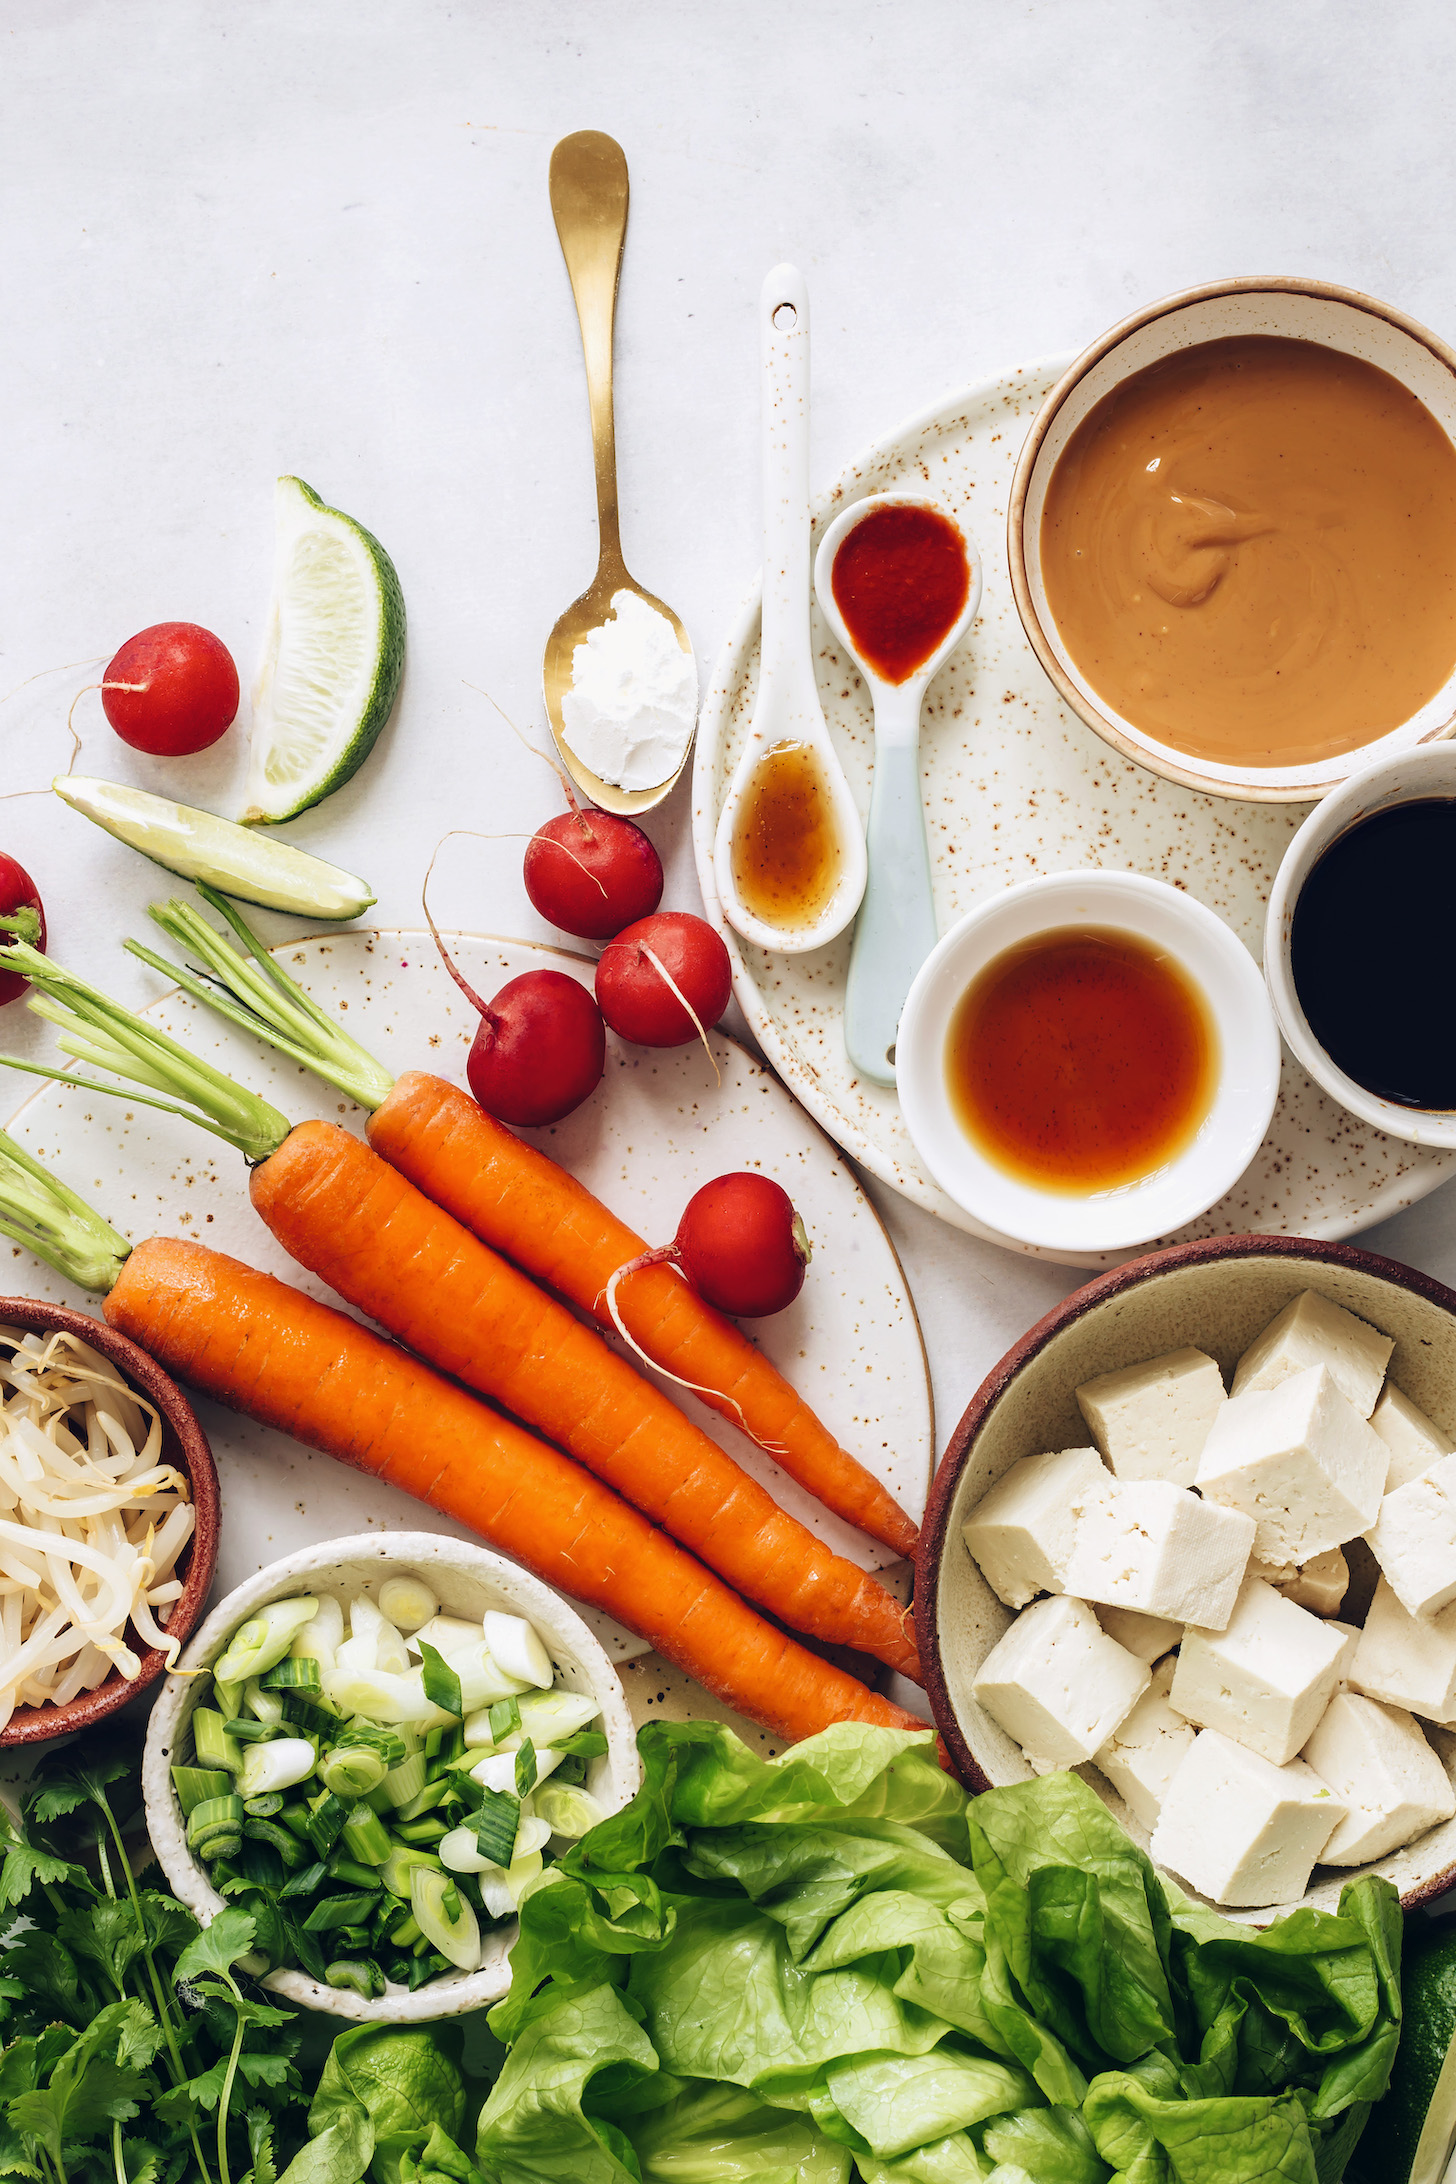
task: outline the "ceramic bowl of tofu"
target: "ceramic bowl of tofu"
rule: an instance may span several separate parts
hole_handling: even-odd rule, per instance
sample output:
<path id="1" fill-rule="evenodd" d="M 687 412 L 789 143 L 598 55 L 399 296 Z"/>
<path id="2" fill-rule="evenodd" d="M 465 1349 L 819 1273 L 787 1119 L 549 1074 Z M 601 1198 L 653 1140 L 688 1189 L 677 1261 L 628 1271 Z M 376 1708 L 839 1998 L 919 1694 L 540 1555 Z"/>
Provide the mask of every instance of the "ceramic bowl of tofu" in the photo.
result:
<path id="1" fill-rule="evenodd" d="M 898 1091 L 907 1128 L 930 1173 L 954 1200 L 995 1233 L 1036 1248 L 1082 1253 L 1131 1249 L 1181 1228 L 1226 1194 L 1249 1165 L 1265 1136 L 1278 1094 L 1280 1062 L 1277 1032 L 1258 968 L 1240 940 L 1213 912 L 1176 888 L 1138 874 L 1093 870 L 1047 875 L 1011 887 L 978 905 L 940 940 L 913 981 L 896 1038 Z M 1173 959 L 1202 1000 L 1216 1052 L 1207 1112 L 1189 1141 L 1152 1172 L 1120 1187 L 1081 1194 L 1045 1188 L 1002 1167 L 972 1139 L 959 1115 L 950 1078 L 950 1043 L 959 1006 L 978 975 L 1008 952 L 1045 934 L 1082 928 L 1101 934 L 1125 933 Z"/>
<path id="2" fill-rule="evenodd" d="M 621 1681 L 599 1642 L 577 1612 L 545 1583 L 485 1547 L 439 1535 L 381 1531 L 322 1543 L 276 1561 L 225 1596 L 202 1626 L 167 1681 L 151 1717 L 143 1758 L 142 1785 L 150 1840 L 173 1891 L 205 1925 L 225 1906 L 188 1844 L 171 1770 L 191 1749 L 191 1719 L 206 1681 L 197 1673 L 211 1667 L 241 1624 L 269 1603 L 309 1593 L 346 1604 L 361 1595 L 375 1601 L 390 1579 L 415 1578 L 433 1595 L 440 1615 L 479 1624 L 490 1610 L 527 1620 L 537 1632 L 552 1663 L 556 1688 L 588 1695 L 596 1704 L 608 1751 L 589 1763 L 584 1786 L 607 1814 L 622 1809 L 640 1784 L 635 1734 Z M 297 1968 L 272 1969 L 261 1982 L 300 2007 L 369 2022 L 418 2023 L 478 2010 L 500 1999 L 510 1987 L 509 1952 L 518 1931 L 514 1921 L 492 1930 L 478 1970 L 441 1976 L 410 1992 L 390 1988 L 377 1999 L 325 1985 Z"/>
<path id="3" fill-rule="evenodd" d="M 1362 1085 L 1337 1064 L 1315 1034 L 1300 1001 L 1292 970 L 1292 945 L 1295 910 L 1304 884 L 1324 853 L 1356 824 L 1393 806 L 1418 800 L 1456 798 L 1456 743 L 1443 741 L 1396 754 L 1360 771 L 1316 806 L 1288 844 L 1271 891 L 1266 916 L 1264 955 L 1265 977 L 1282 1036 L 1299 1062 L 1330 1097 L 1371 1126 L 1414 1144 L 1456 1148 L 1456 1112 L 1420 1109 L 1388 1099 Z M 1412 947 L 1432 946 L 1431 934 L 1412 933 Z M 1431 1007 L 1445 1007 L 1444 999 L 1433 985 Z"/>
<path id="4" fill-rule="evenodd" d="M 1408 1267 L 1349 1245 L 1271 1236 L 1204 1239 L 1130 1261 L 1068 1296 L 1013 1347 L 982 1384 L 951 1440 L 934 1480 L 916 1564 L 917 1629 L 934 1718 L 963 1781 L 976 1791 L 1068 1766 L 1084 1776 L 1164 1872 L 1227 1915 L 1258 1924 L 1301 1902 L 1333 1910 L 1345 1882 L 1364 1869 L 1386 1874 L 1408 1906 L 1432 1901 L 1456 1884 L 1456 1291 Z"/>

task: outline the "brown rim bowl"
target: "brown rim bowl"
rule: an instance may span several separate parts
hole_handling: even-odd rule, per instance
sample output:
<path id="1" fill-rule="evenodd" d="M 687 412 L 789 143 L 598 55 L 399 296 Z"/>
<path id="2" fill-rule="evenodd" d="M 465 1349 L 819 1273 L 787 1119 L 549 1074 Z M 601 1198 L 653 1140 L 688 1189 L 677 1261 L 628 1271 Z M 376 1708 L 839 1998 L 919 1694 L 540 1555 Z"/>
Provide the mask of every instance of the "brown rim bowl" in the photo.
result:
<path id="1" fill-rule="evenodd" d="M 1313 802 L 1363 766 L 1449 734 L 1456 725 L 1456 672 L 1410 720 L 1341 756 L 1298 767 L 1253 768 L 1215 763 L 1180 751 L 1118 715 L 1100 698 L 1063 643 L 1047 601 L 1041 575 L 1040 524 L 1047 486 L 1067 441 L 1092 408 L 1130 375 L 1182 348 L 1234 335 L 1259 334 L 1309 340 L 1364 359 L 1391 375 L 1421 399 L 1451 439 L 1456 440 L 1456 352 L 1416 320 L 1355 290 L 1290 276 L 1251 276 L 1191 287 L 1144 307 L 1093 342 L 1052 387 L 1032 424 L 1017 462 L 1008 509 L 1008 555 L 1013 594 L 1028 640 L 1062 699 L 1095 733 L 1125 757 L 1187 788 L 1241 800 Z"/>
<path id="2" fill-rule="evenodd" d="M 72 1308 L 19 1298 L 0 1298 L 0 1323 L 41 1334 L 59 1331 L 74 1334 L 111 1361 L 136 1392 L 156 1406 L 162 1421 L 162 1459 L 186 1474 L 196 1513 L 195 1530 L 177 1565 L 184 1588 L 167 1624 L 168 1634 L 186 1643 L 201 1617 L 215 1572 L 220 1514 L 218 1480 L 208 1440 L 183 1392 L 145 1351 L 103 1322 Z M 130 1682 L 115 1671 L 93 1691 L 82 1694 L 64 1706 L 17 1707 L 0 1736 L 0 1748 L 38 1743 L 93 1727 L 124 1707 L 160 1678 L 167 1655 L 153 1647 L 142 1654 L 138 1676 Z"/>
<path id="3" fill-rule="evenodd" d="M 1188 1242 L 1123 1264 L 1070 1294 L 1011 1348 L 982 1383 L 951 1438 L 932 1485 L 916 1562 L 916 1621 L 927 1692 L 938 1729 L 964 1782 L 973 1792 L 1031 1778 L 1032 1771 L 1014 1742 L 976 1704 L 970 1687 L 981 1662 L 1014 1618 L 990 1589 L 964 1546 L 960 1530 L 977 1502 L 1014 1463 L 1031 1453 L 1087 1445 L 1089 1434 L 1074 1399 L 1077 1384 L 1188 1344 L 1211 1353 L 1226 1375 L 1266 1322 L 1301 1292 L 1312 1288 L 1396 1339 L 1388 1375 L 1456 1443 L 1456 1291 L 1400 1263 L 1343 1243 L 1257 1235 Z M 1366 1868 L 1316 1867 L 1303 1902 L 1334 1910 L 1343 1884 L 1363 1871 L 1379 1872 L 1395 1883 L 1406 1909 L 1434 1900 L 1456 1884 L 1456 1823 L 1453 1818 Z M 1078 1769 L 1143 1849 L 1150 1836 L 1094 1765 Z M 1456 1733 L 1422 1722 L 1447 1774 L 1456 1783 Z M 1221 1909 L 1227 1917 L 1261 1924 L 1289 1905 L 1248 1911 Z"/>

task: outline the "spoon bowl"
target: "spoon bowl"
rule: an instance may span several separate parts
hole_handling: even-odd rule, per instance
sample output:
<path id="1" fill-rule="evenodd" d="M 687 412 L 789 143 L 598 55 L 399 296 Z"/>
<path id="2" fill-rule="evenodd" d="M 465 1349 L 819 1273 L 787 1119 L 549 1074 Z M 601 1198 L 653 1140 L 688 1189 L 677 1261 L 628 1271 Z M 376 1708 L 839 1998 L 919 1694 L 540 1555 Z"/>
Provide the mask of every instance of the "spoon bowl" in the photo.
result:
<path id="1" fill-rule="evenodd" d="M 921 708 L 927 686 L 972 625 L 982 598 L 982 564 L 975 545 L 959 524 L 928 495 L 894 492 L 866 497 L 844 510 L 825 531 L 815 558 L 814 587 L 821 610 L 870 690 L 874 711 L 875 759 L 867 839 L 868 877 L 853 944 L 845 1001 L 845 1048 L 860 1075 L 879 1085 L 895 1085 L 898 1024 L 911 983 L 938 940 L 926 839 L 918 754 Z M 861 522 L 891 507 L 927 510 L 951 525 L 965 550 L 968 592 L 959 612 L 932 651 L 898 682 L 888 678 L 867 659 L 849 630 L 833 590 L 833 566 L 844 543 Z"/>
<path id="2" fill-rule="evenodd" d="M 808 473 L 809 323 L 807 284 L 797 268 L 783 264 L 770 271 L 761 290 L 759 312 L 762 369 L 763 593 L 759 676 L 753 719 L 722 807 L 715 836 L 714 863 L 718 896 L 728 920 L 743 937 L 771 952 L 794 955 L 820 948 L 838 936 L 854 917 L 865 889 L 867 862 L 861 817 L 828 731 L 818 691 L 810 632 L 810 534 Z M 741 897 L 735 865 L 739 832 L 760 766 L 769 755 L 786 747 L 805 746 L 812 752 L 839 852 L 839 872 L 832 891 L 813 915 L 798 923 L 772 923 L 758 916 Z"/>
<path id="3" fill-rule="evenodd" d="M 613 340 L 616 297 L 628 215 L 629 187 L 626 160 L 619 144 L 600 131 L 580 131 L 558 142 L 551 156 L 549 183 L 552 209 L 578 315 L 588 385 L 598 506 L 599 564 L 590 586 L 562 612 L 548 637 L 543 662 L 543 693 L 549 725 L 562 763 L 572 780 L 598 807 L 628 816 L 651 809 L 670 793 L 686 765 L 693 739 L 690 733 L 679 761 L 660 782 L 634 792 L 603 779 L 584 762 L 565 737 L 562 701 L 573 685 L 575 649 L 614 616 L 613 599 L 626 590 L 669 621 L 681 649 L 692 658 L 691 640 L 678 615 L 629 575 L 620 543 L 613 400 Z"/>

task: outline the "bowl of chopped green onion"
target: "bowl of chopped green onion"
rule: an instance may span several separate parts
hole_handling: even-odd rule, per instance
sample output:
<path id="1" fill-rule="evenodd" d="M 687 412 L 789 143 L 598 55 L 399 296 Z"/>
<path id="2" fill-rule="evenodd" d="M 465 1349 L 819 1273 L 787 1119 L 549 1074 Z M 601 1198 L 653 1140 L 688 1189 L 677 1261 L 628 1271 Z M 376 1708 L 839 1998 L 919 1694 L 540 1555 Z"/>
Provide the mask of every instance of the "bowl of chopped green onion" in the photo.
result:
<path id="1" fill-rule="evenodd" d="M 318 1545 L 269 1566 L 221 1601 L 169 1676 L 150 1723 L 142 1777 L 151 1839 L 174 1893 L 205 1923 L 230 1903 L 255 1918 L 254 1973 L 298 2004 L 365 2021 L 420 2022 L 483 2007 L 506 1993 L 520 1900 L 547 1877 L 555 1854 L 630 1799 L 640 1780 L 633 1728 L 619 1677 L 581 1616 L 545 1584 L 483 1547 L 430 1533 L 372 1533 Z"/>

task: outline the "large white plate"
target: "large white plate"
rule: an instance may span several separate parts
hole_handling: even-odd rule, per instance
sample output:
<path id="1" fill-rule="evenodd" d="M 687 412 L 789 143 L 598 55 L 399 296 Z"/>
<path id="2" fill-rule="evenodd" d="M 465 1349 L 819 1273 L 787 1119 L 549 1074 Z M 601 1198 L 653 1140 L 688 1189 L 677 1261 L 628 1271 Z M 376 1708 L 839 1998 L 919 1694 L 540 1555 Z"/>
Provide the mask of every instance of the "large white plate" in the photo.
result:
<path id="1" fill-rule="evenodd" d="M 785 1185 L 803 1216 L 815 1250 L 803 1292 L 787 1311 L 752 1328 L 754 1338 L 832 1428 L 919 1520 L 935 1455 L 931 1395 L 915 1311 L 891 1243 L 848 1166 L 772 1075 L 729 1038 L 713 1035 L 720 1090 L 701 1045 L 658 1053 L 608 1042 L 607 1080 L 581 1110 L 553 1129 L 529 1133 L 651 1242 L 669 1240 L 690 1194 L 717 1173 L 758 1166 Z M 9 1126 L 15 1137 L 136 1242 L 151 1234 L 184 1234 L 274 1273 L 337 1305 L 340 1300 L 290 1259 L 250 1208 L 242 1159 L 199 1129 L 145 1107 L 47 1084 L 27 1101 Z M 223 1515 L 216 1590 L 225 1593 L 267 1563 L 302 1546 L 376 1525 L 473 1536 L 402 1493 L 199 1399 L 223 1488 Z M 357 930 L 285 945 L 277 951 L 293 975 L 393 1071 L 425 1067 L 461 1082 L 477 1019 L 450 981 L 426 934 Z M 362 1134 L 362 1111 L 173 989 L 148 1012 L 167 1030 L 298 1121 L 321 1115 Z M 890 1554 L 829 1514 L 764 1455 L 685 1392 L 660 1383 L 791 1511 L 860 1567 L 884 1567 Z M 545 963 L 591 981 L 582 959 L 530 944 L 448 936 L 466 978 L 487 996 L 508 978 Z M 23 1251 L 7 1259 L 0 1289 L 99 1309 L 99 1305 Z M 643 1654 L 644 1644 L 605 1617 L 583 1609 L 615 1659 Z"/>
<path id="2" fill-rule="evenodd" d="M 1055 359 L 980 382 L 935 406 L 851 462 L 815 508 L 816 532 L 844 506 L 870 493 L 906 485 L 935 494 L 974 536 L 985 563 L 985 596 L 973 631 L 932 684 L 923 714 L 922 777 L 938 918 L 942 931 L 988 894 L 1040 873 L 1091 867 L 1144 872 L 1185 888 L 1224 918 L 1260 959 L 1265 902 L 1280 858 L 1306 807 L 1243 803 L 1191 793 L 1118 756 L 1062 706 L 1026 642 L 1011 594 L 1004 545 L 1010 476 L 1030 419 L 1068 359 Z M 743 941 L 721 919 L 711 853 L 719 810 L 753 709 L 761 595 L 756 583 L 719 658 L 698 733 L 694 780 L 694 843 L 703 895 L 733 954 L 736 995 L 756 1036 L 781 1076 L 832 1136 L 873 1174 L 947 1221 L 1010 1248 L 1025 1249 L 984 1228 L 939 1190 L 919 1163 L 894 1093 L 856 1078 L 843 1048 L 842 1005 L 851 936 L 802 957 L 774 956 Z M 1455 1154 L 1416 1148 L 1367 1127 L 1325 1096 L 1286 1052 L 1279 1106 L 1262 1150 L 1233 1192 L 1178 1236 L 1269 1231 L 1338 1239 L 1391 1216 L 1448 1177 Z M 873 756 L 869 697 L 815 606 L 813 623 L 824 712 L 862 811 L 867 812 Z M 1034 1253 L 1074 1265 L 1105 1265 L 1127 1254 Z"/>

